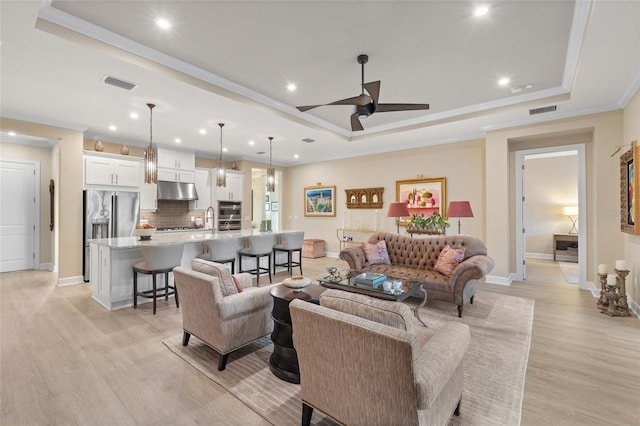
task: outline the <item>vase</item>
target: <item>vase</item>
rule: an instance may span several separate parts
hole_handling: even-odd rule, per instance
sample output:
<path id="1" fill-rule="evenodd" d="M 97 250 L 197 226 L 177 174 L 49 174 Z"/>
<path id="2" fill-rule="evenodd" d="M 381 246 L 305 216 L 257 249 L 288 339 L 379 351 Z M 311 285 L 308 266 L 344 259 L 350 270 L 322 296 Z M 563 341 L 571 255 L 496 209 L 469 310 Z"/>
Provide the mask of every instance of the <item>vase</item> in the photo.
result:
<path id="1" fill-rule="evenodd" d="M 120 151 L 122 155 L 129 155 L 129 147 L 126 145 L 124 145 L 121 147 L 121 151 Z"/>
<path id="2" fill-rule="evenodd" d="M 99 139 L 97 140 L 96 141 L 94 147 L 95 151 L 99 152 L 103 152 L 104 151 L 104 147 L 103 142 Z"/>

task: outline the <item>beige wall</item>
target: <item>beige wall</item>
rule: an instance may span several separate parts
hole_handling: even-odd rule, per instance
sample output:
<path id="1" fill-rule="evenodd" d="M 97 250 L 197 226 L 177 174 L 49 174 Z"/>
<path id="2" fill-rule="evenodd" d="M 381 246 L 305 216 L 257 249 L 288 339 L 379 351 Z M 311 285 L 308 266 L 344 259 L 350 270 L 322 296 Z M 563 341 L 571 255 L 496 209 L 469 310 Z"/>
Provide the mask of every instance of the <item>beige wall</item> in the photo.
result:
<path id="1" fill-rule="evenodd" d="M 624 244 L 624 256 L 631 274 L 627 277 L 627 287 L 628 293 L 636 303 L 640 303 L 640 235 L 623 234 Z M 624 137 L 622 142 L 625 144 L 635 140 L 640 144 L 640 90 L 638 90 L 632 98 L 626 105 L 623 118 L 624 122 L 623 131 Z M 624 153 L 629 147 L 624 147 L 618 154 Z M 614 157 L 619 160 L 619 154 Z M 638 166 L 636 166 L 636 173 L 638 173 Z"/>
<path id="2" fill-rule="evenodd" d="M 4 160 L 27 161 L 38 162 L 40 171 L 40 212 L 38 220 L 39 232 L 39 260 L 40 266 L 34 265 L 37 267 L 46 267 L 55 265 L 54 251 L 54 232 L 49 229 L 50 217 L 50 208 L 49 183 L 51 178 L 57 183 L 52 168 L 53 149 L 48 147 L 39 147 L 21 144 L 9 143 L 2 142 L 0 145 L 0 158 Z"/>
<path id="3" fill-rule="evenodd" d="M 56 182 L 56 214 L 57 222 L 54 231 L 54 247 L 57 243 L 58 249 L 54 255 L 57 259 L 58 281 L 63 284 L 82 281 L 82 188 L 83 172 L 82 168 L 83 132 L 5 118 L 0 118 L 0 126 L 1 130 L 11 130 L 21 134 L 30 135 L 49 139 L 58 140 L 58 145 L 52 152 L 53 157 L 52 164 L 53 178 Z"/>
<path id="4" fill-rule="evenodd" d="M 487 209 L 487 244 L 490 253 L 502 253 L 495 257 L 496 265 L 491 274 L 500 277 L 507 277 L 515 271 L 515 248 L 512 237 L 514 232 L 513 196 L 509 189 L 510 181 L 509 141 L 541 135 L 560 134 L 570 132 L 592 132 L 592 142 L 586 144 L 587 206 L 588 217 L 587 226 L 588 241 L 587 250 L 587 279 L 593 283 L 598 263 L 611 263 L 623 256 L 623 239 L 619 229 L 619 218 L 611 213 L 619 210 L 618 189 L 619 185 L 618 160 L 609 156 L 623 139 L 622 130 L 622 110 L 591 115 L 528 126 L 489 132 L 486 139 L 487 153 L 486 198 L 491 200 Z"/>
<path id="5" fill-rule="evenodd" d="M 465 142 L 441 145 L 304 165 L 288 168 L 284 178 L 283 191 L 283 202 L 281 208 L 285 229 L 299 229 L 304 231 L 307 239 L 315 238 L 325 240 L 327 252 L 336 253 L 340 250 L 336 234 L 336 228 L 376 228 L 380 230 L 395 232 L 396 226 L 393 218 L 386 218 L 388 203 L 396 201 L 396 181 L 414 179 L 419 175 L 425 178 L 446 178 L 446 202 L 453 200 L 469 200 L 475 217 L 462 219 L 462 232 L 485 239 L 484 219 L 485 215 L 484 194 L 484 140 L 475 140 Z M 303 189 L 307 186 L 313 186 L 318 183 L 336 186 L 336 217 L 304 217 Z M 367 209 L 346 209 L 345 188 L 384 187 L 383 208 L 379 210 Z M 450 235 L 457 232 L 457 219 L 447 231 Z M 389 136 L 389 144 L 393 143 L 393 137 Z"/>

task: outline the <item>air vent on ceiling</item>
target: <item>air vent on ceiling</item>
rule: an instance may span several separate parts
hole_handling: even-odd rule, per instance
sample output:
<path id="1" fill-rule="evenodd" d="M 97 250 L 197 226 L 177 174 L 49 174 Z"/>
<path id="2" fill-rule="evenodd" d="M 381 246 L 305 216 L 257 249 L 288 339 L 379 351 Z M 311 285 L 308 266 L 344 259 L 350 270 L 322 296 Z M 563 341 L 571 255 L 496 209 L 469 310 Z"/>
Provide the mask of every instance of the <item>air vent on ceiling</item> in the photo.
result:
<path id="1" fill-rule="evenodd" d="M 310 138 L 305 138 L 301 140 L 304 142 L 309 143 L 315 142 L 315 140 Z"/>
<path id="2" fill-rule="evenodd" d="M 135 88 L 136 84 L 131 83 L 111 76 L 106 76 L 104 79 L 104 83 L 124 89 L 129 91 Z"/>
<path id="3" fill-rule="evenodd" d="M 557 105 L 551 105 L 553 106 L 549 106 L 532 109 L 529 110 L 529 114 L 532 115 L 540 114 L 542 113 L 555 112 L 557 108 Z"/>
<path id="4" fill-rule="evenodd" d="M 265 154 L 265 151 L 260 151 L 256 152 L 256 154 L 261 155 Z"/>

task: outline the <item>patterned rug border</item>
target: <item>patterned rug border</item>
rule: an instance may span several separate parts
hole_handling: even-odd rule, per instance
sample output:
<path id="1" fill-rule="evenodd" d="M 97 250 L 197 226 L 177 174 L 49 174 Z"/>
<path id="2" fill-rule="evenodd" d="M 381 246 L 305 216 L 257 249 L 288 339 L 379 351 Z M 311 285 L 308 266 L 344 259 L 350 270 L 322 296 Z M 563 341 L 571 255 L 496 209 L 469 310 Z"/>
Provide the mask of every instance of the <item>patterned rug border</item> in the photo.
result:
<path id="1" fill-rule="evenodd" d="M 520 425 L 526 373 L 530 353 L 533 316 L 535 300 L 484 291 L 478 291 L 473 305 L 465 308 L 462 319 L 457 318 L 456 306 L 443 302 L 429 301 L 421 311 L 421 316 L 429 326 L 436 328 L 444 321 L 457 321 L 469 324 L 472 334 L 472 342 L 465 359 L 465 385 L 462 414 L 450 420 L 449 426 Z M 267 336 L 230 354 L 227 368 L 222 372 L 217 372 L 218 354 L 198 339 L 192 338 L 187 348 L 181 345 L 182 339 L 181 334 L 162 341 L 167 348 L 205 376 L 222 387 L 237 399 L 272 425 L 299 424 L 301 409 L 299 397 L 299 386 L 285 382 L 273 376 L 269 369 L 268 359 L 271 352 L 272 342 Z M 336 425 L 333 421 L 315 409 L 311 424 L 318 425 Z M 510 320 L 505 320 L 505 315 L 509 315 Z"/>

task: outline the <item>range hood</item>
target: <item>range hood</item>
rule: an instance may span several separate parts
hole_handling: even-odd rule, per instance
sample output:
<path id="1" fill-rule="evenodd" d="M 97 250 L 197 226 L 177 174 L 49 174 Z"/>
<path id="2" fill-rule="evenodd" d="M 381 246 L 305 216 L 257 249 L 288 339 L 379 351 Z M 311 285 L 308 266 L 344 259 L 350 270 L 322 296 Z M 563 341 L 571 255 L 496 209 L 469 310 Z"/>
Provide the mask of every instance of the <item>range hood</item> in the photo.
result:
<path id="1" fill-rule="evenodd" d="M 184 200 L 189 201 L 198 200 L 198 197 L 194 183 L 175 182 L 167 181 L 158 181 L 157 194 L 157 200 Z"/>

